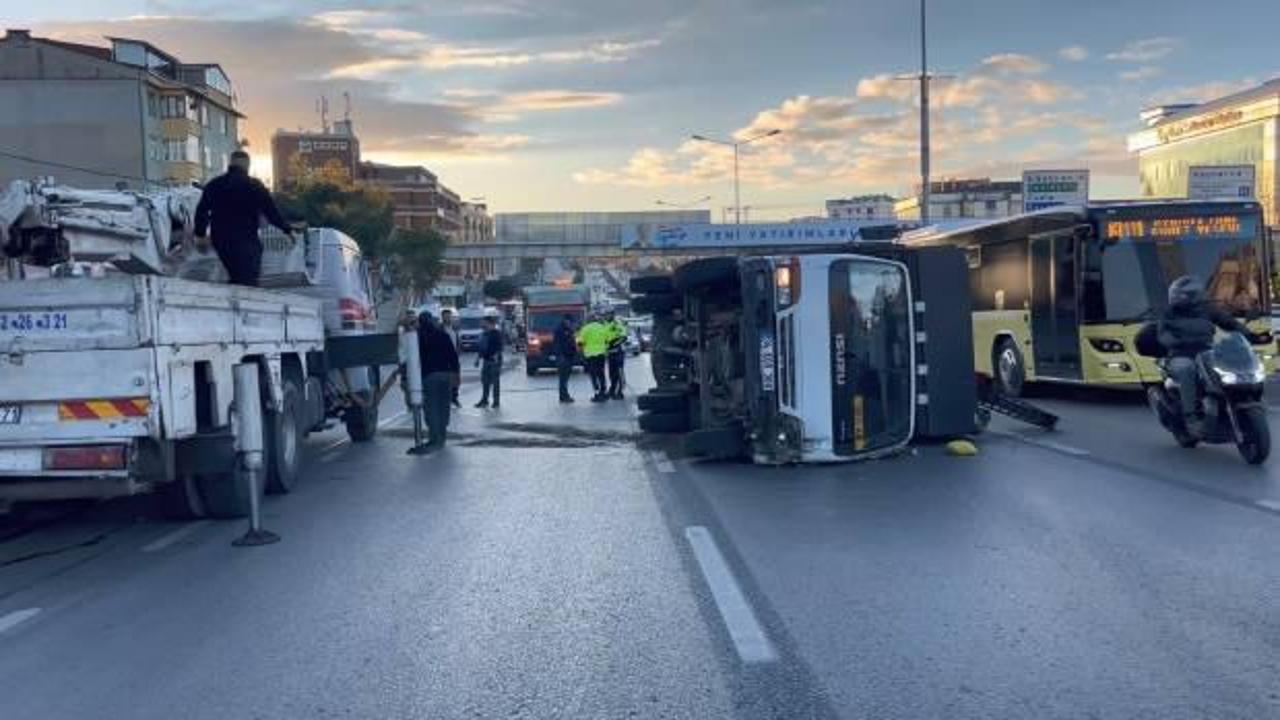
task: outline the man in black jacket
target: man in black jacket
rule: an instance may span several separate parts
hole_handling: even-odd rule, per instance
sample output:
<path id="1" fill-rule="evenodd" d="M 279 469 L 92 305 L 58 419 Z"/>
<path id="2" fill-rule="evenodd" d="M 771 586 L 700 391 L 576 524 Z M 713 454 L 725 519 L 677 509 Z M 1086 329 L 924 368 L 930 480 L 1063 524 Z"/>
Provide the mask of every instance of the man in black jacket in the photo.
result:
<path id="1" fill-rule="evenodd" d="M 445 445 L 453 390 L 460 378 L 460 364 L 456 349 L 448 335 L 429 313 L 425 312 L 418 317 L 418 339 L 424 394 L 425 412 L 429 435 L 427 447 L 429 451 L 440 449 Z"/>
<path id="2" fill-rule="evenodd" d="M 231 285 L 257 286 L 260 275 L 263 247 L 258 235 L 260 218 L 265 216 L 267 220 L 292 238 L 292 231 L 280 213 L 265 186 L 247 173 L 250 165 L 249 154 L 238 150 L 231 154 L 227 172 L 206 184 L 196 210 L 195 225 L 195 236 L 202 241 L 211 225 L 213 247 L 228 273 Z"/>
<path id="3" fill-rule="evenodd" d="M 573 403 L 574 399 L 569 395 L 568 384 L 578 352 L 573 316 L 566 314 L 562 319 L 560 326 L 555 331 L 552 347 L 557 359 L 557 366 L 559 378 L 559 398 L 561 403 Z"/>
<path id="4" fill-rule="evenodd" d="M 484 328 L 478 344 L 476 364 L 481 367 L 482 397 L 475 407 L 480 408 L 488 408 L 491 388 L 493 398 L 492 407 L 497 410 L 500 406 L 500 379 L 503 361 L 503 338 L 497 327 L 497 317 L 489 316 L 483 319 Z"/>
<path id="5" fill-rule="evenodd" d="M 1183 276 L 1173 282 L 1168 291 L 1168 305 L 1157 320 L 1159 342 L 1166 348 L 1169 357 L 1167 366 L 1170 377 L 1177 382 L 1182 414 L 1190 425 L 1197 421 L 1197 366 L 1194 358 L 1212 347 L 1216 329 L 1243 333 L 1253 340 L 1253 335 L 1241 322 L 1206 299 L 1204 282 L 1193 276 Z"/>

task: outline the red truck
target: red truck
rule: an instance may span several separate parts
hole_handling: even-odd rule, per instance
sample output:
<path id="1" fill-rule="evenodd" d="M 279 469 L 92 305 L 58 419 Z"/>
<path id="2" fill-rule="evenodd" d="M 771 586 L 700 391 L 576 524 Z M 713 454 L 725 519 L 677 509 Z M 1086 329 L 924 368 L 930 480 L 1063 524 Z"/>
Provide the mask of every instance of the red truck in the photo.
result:
<path id="1" fill-rule="evenodd" d="M 532 286 L 524 289 L 527 328 L 526 349 L 526 373 L 532 375 L 545 368 L 555 368 L 559 360 L 554 351 L 554 333 L 565 314 L 573 317 L 576 328 L 583 322 L 589 302 L 589 294 L 585 286 Z M 580 357 L 576 364 L 581 364 Z"/>

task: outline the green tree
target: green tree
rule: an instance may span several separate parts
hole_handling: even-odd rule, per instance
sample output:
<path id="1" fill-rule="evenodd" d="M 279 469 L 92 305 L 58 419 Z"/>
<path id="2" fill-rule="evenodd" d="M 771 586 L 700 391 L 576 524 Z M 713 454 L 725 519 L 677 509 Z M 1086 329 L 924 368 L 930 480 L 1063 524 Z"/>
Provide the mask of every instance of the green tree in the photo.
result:
<path id="1" fill-rule="evenodd" d="M 376 187 L 346 182 L 332 173 L 301 176 L 295 185 L 279 195 L 277 199 L 282 212 L 289 220 L 301 220 L 314 227 L 330 227 L 350 235 L 359 245 L 366 256 L 379 260 L 385 255 L 384 248 L 393 229 L 393 208 L 390 196 L 386 191 Z"/>
<path id="2" fill-rule="evenodd" d="M 434 287 L 443 269 L 443 258 L 447 243 L 446 237 L 433 229 L 417 230 L 396 229 L 385 244 L 385 261 L 388 265 L 393 283 L 404 292 L 406 298 L 417 299 Z"/>
<path id="3" fill-rule="evenodd" d="M 485 296 L 498 301 L 504 301 L 509 300 L 519 295 L 520 289 L 513 277 L 507 276 L 485 282 L 483 290 Z"/>

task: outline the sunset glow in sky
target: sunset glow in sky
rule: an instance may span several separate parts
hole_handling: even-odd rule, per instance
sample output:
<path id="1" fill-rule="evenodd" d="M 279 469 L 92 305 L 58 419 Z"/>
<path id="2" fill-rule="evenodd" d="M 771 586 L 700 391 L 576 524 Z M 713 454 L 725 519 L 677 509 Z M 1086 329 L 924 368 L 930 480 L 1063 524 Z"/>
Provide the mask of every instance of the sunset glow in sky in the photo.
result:
<path id="1" fill-rule="evenodd" d="M 868 192 L 906 193 L 917 175 L 917 86 L 897 76 L 918 71 L 918 5 L 907 0 L 647 0 L 442 0 L 437 2 L 302 0 L 67 0 L 6 8 L 9 27 L 29 27 L 38 35 L 105 45 L 105 35 L 143 38 L 189 62 L 221 62 L 236 88 L 254 154 L 265 155 L 274 128 L 316 127 L 315 99 L 327 94 L 333 116 L 341 115 L 346 92 L 366 158 L 427 165 L 463 197 L 485 196 L 493 210 L 651 209 L 657 199 L 677 202 L 712 194 L 715 209 L 733 202 L 728 148 L 689 141 L 690 133 L 744 137 L 767 128 L 784 131 L 743 153 L 743 203 L 755 207 L 751 219 L 818 214 L 825 198 Z M 930 56 L 934 71 L 954 76 L 935 85 L 935 176 L 1018 177 L 1023 167 L 1089 167 L 1096 196 L 1130 196 L 1136 192 L 1135 163 L 1125 150 L 1125 135 L 1138 127 L 1138 109 L 1160 102 L 1206 100 L 1280 75 L 1280 57 L 1274 51 L 1280 4 L 1270 0 L 1217 2 L 1098 0 L 1053 3 L 1024 0 L 933 0 L 930 10 Z"/>

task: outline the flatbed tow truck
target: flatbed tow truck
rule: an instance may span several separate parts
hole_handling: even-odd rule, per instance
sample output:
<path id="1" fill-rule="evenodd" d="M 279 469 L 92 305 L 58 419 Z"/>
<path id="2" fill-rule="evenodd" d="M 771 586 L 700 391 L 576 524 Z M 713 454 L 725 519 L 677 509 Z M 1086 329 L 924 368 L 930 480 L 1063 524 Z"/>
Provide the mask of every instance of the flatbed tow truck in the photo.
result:
<path id="1" fill-rule="evenodd" d="M 200 191 L 186 187 L 155 194 L 81 190 L 40 182 L 17 181 L 0 195 L 0 246 L 8 268 L 0 283 L 0 511 L 19 502 L 161 493 L 173 515 L 231 517 L 247 514 L 250 504 L 246 483 L 236 481 L 232 401 L 233 367 L 248 362 L 259 367 L 267 491 L 287 494 L 299 481 L 304 436 L 332 419 L 344 422 L 354 441 L 370 440 L 376 430 L 380 366 L 397 363 L 397 336 L 376 334 L 371 287 L 354 241 L 332 229 L 308 229 L 295 246 L 282 236 L 269 243 L 263 277 L 274 289 L 237 287 L 204 279 L 216 258 L 193 264 L 192 217 Z"/>

